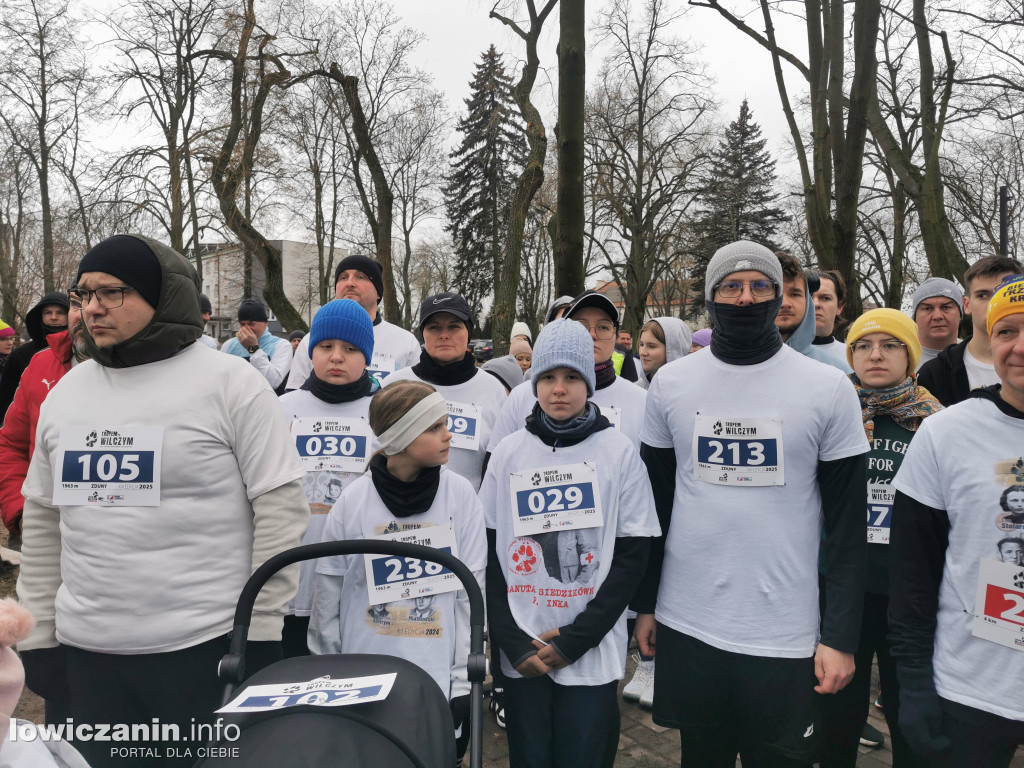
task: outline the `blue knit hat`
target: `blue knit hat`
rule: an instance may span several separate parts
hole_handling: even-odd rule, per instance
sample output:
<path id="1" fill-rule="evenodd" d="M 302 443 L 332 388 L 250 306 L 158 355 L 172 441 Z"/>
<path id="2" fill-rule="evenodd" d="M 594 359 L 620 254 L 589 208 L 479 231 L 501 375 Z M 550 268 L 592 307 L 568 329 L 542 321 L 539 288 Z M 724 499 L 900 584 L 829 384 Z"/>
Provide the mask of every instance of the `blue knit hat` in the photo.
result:
<path id="1" fill-rule="evenodd" d="M 314 317 L 311 329 L 308 350 L 311 358 L 315 347 L 324 340 L 336 339 L 348 342 L 358 348 L 364 356 L 367 364 L 371 362 L 374 346 L 373 324 L 366 310 L 358 303 L 351 299 L 335 299 L 323 306 Z"/>
<path id="2" fill-rule="evenodd" d="M 538 336 L 534 349 L 531 370 L 534 394 L 537 395 L 537 381 L 542 374 L 559 367 L 566 367 L 579 372 L 587 385 L 588 397 L 593 395 L 596 386 L 593 347 L 593 341 L 587 329 L 579 322 L 564 319 L 560 319 L 547 324 Z"/>

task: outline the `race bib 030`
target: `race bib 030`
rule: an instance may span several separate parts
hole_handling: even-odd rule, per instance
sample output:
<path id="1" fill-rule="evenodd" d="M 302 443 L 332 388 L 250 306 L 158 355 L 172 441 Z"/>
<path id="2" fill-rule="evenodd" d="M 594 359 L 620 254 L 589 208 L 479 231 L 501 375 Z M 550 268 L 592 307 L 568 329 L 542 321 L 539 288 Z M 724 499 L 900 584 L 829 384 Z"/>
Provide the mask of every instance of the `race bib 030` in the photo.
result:
<path id="1" fill-rule="evenodd" d="M 53 500 L 56 505 L 140 506 L 160 506 L 160 468 L 163 428 L 148 426 L 86 426 L 72 425 L 61 429 L 57 460 L 54 465 L 54 489 Z"/>
<path id="2" fill-rule="evenodd" d="M 714 484 L 744 487 L 756 487 L 784 485 L 784 463 L 781 420 L 773 418 L 719 417 L 698 414 L 695 420 L 692 447 L 695 480 Z"/>
<path id="3" fill-rule="evenodd" d="M 352 473 L 360 473 L 364 471 L 368 462 L 372 436 L 368 424 L 361 419 L 321 417 L 302 417 L 293 420 L 290 428 L 303 468 L 307 471 L 330 471 Z"/>
<path id="4" fill-rule="evenodd" d="M 561 530 L 597 527 L 603 525 L 603 516 L 595 466 L 586 463 L 539 469 L 510 475 L 510 489 L 513 514 L 513 528 L 515 536 L 520 537 Z"/>

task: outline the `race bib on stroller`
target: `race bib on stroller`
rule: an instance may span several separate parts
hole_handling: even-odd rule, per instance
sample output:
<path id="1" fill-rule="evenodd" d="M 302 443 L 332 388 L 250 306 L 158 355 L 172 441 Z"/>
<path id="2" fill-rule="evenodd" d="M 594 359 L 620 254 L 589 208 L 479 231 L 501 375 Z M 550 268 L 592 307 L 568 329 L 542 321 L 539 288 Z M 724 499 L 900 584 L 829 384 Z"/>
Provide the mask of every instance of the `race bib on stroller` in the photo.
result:
<path id="1" fill-rule="evenodd" d="M 693 433 L 692 452 L 695 480 L 713 484 L 743 487 L 784 485 L 784 467 L 781 420 L 773 418 L 722 418 L 697 414 Z"/>
<path id="2" fill-rule="evenodd" d="M 598 527 L 604 524 L 599 489 L 596 474 L 596 466 L 583 463 L 558 467 L 545 468 L 510 474 L 510 489 L 513 514 L 513 530 L 516 537 L 530 536 L 553 531 Z"/>
<path id="3" fill-rule="evenodd" d="M 163 428 L 151 426 L 86 426 L 72 425 L 61 429 L 57 458 L 53 468 L 54 476 L 54 505 L 80 505 L 154 507 L 160 505 L 160 474 Z"/>

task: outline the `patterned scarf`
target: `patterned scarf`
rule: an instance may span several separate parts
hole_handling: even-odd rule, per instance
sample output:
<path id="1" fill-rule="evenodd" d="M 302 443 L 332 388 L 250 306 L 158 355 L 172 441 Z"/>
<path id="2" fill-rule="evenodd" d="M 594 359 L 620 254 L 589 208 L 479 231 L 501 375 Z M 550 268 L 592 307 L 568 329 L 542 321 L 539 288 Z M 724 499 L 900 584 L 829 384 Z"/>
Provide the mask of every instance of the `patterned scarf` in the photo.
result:
<path id="1" fill-rule="evenodd" d="M 874 420 L 875 416 L 883 415 L 892 418 L 900 427 L 916 433 L 922 419 L 943 409 L 941 403 L 926 389 L 917 385 L 915 379 L 909 376 L 901 383 L 885 389 L 868 389 L 863 386 L 855 373 L 851 373 L 850 378 L 854 384 L 862 406 L 862 414 L 866 436 L 869 441 L 873 440 Z"/>

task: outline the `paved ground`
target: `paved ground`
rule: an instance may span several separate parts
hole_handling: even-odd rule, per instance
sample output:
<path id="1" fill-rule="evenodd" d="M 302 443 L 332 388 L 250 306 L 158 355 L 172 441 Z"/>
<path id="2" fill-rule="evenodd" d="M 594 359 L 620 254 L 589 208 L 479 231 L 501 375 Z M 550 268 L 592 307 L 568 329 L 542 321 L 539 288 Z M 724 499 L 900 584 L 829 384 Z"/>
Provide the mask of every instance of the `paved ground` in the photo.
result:
<path id="1" fill-rule="evenodd" d="M 677 731 L 663 728 L 654 724 L 649 711 L 641 708 L 637 704 L 621 700 L 621 728 L 618 757 L 616 761 L 616 768 L 676 768 L 679 764 L 679 739 Z M 508 768 L 508 750 L 504 731 L 497 726 L 493 716 L 488 710 L 485 714 L 484 731 L 484 768 Z M 886 743 L 881 749 L 859 748 L 858 768 L 892 768 L 892 755 L 888 745 L 888 729 L 880 710 L 870 707 L 869 722 L 887 736 Z M 1024 768 L 1024 752 L 1019 751 L 1010 768 Z M 627 681 L 632 675 L 634 663 L 631 659 L 627 666 Z M 873 690 L 877 690 L 877 674 Z"/>

